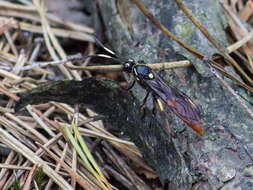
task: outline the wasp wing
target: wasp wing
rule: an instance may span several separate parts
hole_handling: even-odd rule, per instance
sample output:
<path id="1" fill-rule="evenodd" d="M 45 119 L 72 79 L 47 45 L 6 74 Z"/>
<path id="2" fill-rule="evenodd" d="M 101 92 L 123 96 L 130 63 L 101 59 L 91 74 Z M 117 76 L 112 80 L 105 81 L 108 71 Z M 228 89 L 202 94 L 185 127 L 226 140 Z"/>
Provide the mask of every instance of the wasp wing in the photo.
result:
<path id="1" fill-rule="evenodd" d="M 201 127 L 200 118 L 200 113 L 198 108 L 187 95 L 175 88 L 165 83 L 164 81 L 157 73 L 153 72 L 154 76 L 155 76 L 154 79 L 150 80 L 145 80 L 145 86 L 149 88 L 152 92 L 162 100 L 165 104 L 168 107 L 180 118 L 189 126 L 194 130 L 201 135 L 203 134 L 202 125 Z"/>

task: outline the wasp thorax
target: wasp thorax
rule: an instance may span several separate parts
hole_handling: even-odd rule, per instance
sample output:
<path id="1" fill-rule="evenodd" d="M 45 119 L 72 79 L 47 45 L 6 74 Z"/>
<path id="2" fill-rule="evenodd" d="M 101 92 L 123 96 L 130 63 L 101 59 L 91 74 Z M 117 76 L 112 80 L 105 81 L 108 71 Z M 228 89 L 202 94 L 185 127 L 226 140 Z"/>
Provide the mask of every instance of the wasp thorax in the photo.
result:
<path id="1" fill-rule="evenodd" d="M 154 79 L 154 76 L 152 71 L 148 66 L 144 65 L 135 65 L 133 68 L 133 72 L 136 78 L 141 79 L 151 80 Z"/>

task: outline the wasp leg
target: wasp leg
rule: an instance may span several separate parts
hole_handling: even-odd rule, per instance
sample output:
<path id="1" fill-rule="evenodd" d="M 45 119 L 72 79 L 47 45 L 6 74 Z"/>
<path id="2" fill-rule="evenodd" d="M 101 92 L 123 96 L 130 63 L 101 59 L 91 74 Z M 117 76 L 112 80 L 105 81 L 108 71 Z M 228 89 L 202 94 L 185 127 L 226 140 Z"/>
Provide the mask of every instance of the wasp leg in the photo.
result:
<path id="1" fill-rule="evenodd" d="M 165 78 L 164 77 L 166 73 L 164 69 L 160 69 L 158 72 L 158 74 L 161 78 Z"/>
<path id="2" fill-rule="evenodd" d="M 132 83 L 127 89 L 127 91 L 131 90 L 135 84 L 135 80 L 134 79 Z"/>
<path id="3" fill-rule="evenodd" d="M 176 130 L 175 134 L 176 133 L 179 133 L 180 134 L 186 131 L 186 127 L 182 127 L 184 128 L 180 130 Z"/>
<path id="4" fill-rule="evenodd" d="M 145 64 L 145 61 L 143 60 L 138 60 L 138 64 Z"/>
<path id="5" fill-rule="evenodd" d="M 148 98 L 150 94 L 150 92 L 147 92 L 146 96 L 144 98 L 140 107 L 142 108 L 145 104 L 146 103 Z"/>
<path id="6" fill-rule="evenodd" d="M 147 99 L 150 94 L 150 92 L 147 92 L 147 93 L 142 102 L 141 106 L 140 107 L 142 111 L 143 109 L 143 112 L 141 118 L 144 119 L 145 115 L 146 115 L 144 106 L 147 101 Z"/>
<path id="7" fill-rule="evenodd" d="M 156 105 L 157 107 L 156 103 L 156 99 L 154 95 L 152 97 L 153 103 L 152 114 L 155 115 L 156 115 L 157 111 L 157 109 Z"/>
<path id="8" fill-rule="evenodd" d="M 164 112 L 166 112 L 164 111 L 168 108 L 166 104 L 164 108 L 164 106 L 163 103 L 162 103 L 160 98 L 159 98 L 153 94 L 152 98 L 153 96 L 153 107 L 152 111 L 154 115 L 157 113 L 157 106 L 159 110 L 159 112 L 163 113 Z"/>
<path id="9" fill-rule="evenodd" d="M 146 115 L 146 109 L 143 107 L 141 107 L 141 112 L 142 110 L 141 117 L 142 121 L 145 117 Z"/>

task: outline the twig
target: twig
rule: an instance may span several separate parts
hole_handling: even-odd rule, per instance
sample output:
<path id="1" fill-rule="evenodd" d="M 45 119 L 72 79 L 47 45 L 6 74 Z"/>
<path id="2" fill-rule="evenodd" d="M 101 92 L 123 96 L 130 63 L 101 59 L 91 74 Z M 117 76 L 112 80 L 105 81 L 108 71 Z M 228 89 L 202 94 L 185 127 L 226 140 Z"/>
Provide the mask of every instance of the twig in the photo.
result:
<path id="1" fill-rule="evenodd" d="M 84 58 L 87 56 L 82 56 L 82 54 L 81 53 L 77 54 L 68 56 L 65 58 L 60 60 L 48 62 L 34 62 L 30 65 L 24 66 L 18 70 L 21 70 L 19 71 L 29 70 L 33 68 L 40 67 L 45 67 L 49 65 L 57 65 L 68 62 L 68 61 L 79 60 Z M 70 69 L 77 70 L 96 71 L 102 71 L 106 72 L 111 71 L 121 71 L 123 70 L 123 66 L 121 65 L 107 65 L 87 66 L 76 66 L 68 64 L 66 64 L 66 68 L 67 67 Z M 148 66 L 152 69 L 156 70 L 165 69 L 165 70 L 170 69 L 184 67 L 188 67 L 193 65 L 187 60 L 183 60 L 185 61 L 169 62 L 158 63 L 152 64 L 148 64 Z M 11 71 L 13 70 L 13 68 L 9 66 L 0 66 L 0 69 Z"/>
<path id="2" fill-rule="evenodd" d="M 55 50 L 55 46 L 54 48 L 51 43 L 53 43 L 52 40 L 54 40 L 55 42 L 54 38 L 52 39 L 52 36 L 54 36 L 52 33 L 50 26 L 46 19 L 44 15 L 45 8 L 44 5 L 44 1 L 34 0 L 33 1 L 33 2 L 38 11 L 38 12 L 40 16 L 42 26 L 43 34 L 45 42 L 45 43 L 49 52 L 51 56 L 55 61 L 59 60 L 59 58 Z M 63 65 L 58 65 L 58 66 L 61 71 L 66 77 L 67 79 L 72 80 L 73 78 L 67 70 Z"/>
<path id="3" fill-rule="evenodd" d="M 239 71 L 246 80 L 252 84 L 253 84 L 253 82 L 251 79 L 236 62 L 226 51 L 222 49 L 222 48 L 211 35 L 205 27 L 201 25 L 201 24 L 198 20 L 191 12 L 181 1 L 182 0 L 175 0 L 175 1 L 179 7 L 180 8 L 181 8 L 188 17 L 200 30 L 207 38 L 217 49 L 218 51 L 222 53 L 227 60 Z M 219 80 L 226 88 L 236 99 L 239 103 L 247 112 L 251 118 L 253 118 L 253 114 L 250 109 L 249 109 L 245 103 L 234 91 L 229 85 L 229 84 L 222 79 L 216 71 L 215 69 L 211 68 L 211 71 Z M 210 62 L 213 62 L 211 59 Z"/>
<path id="4" fill-rule="evenodd" d="M 12 39 L 8 31 L 5 31 L 4 33 L 6 38 L 8 41 L 11 48 L 11 50 L 12 50 L 16 57 L 18 57 L 18 52 L 16 47 L 15 44 L 14 44 Z"/>
<path id="5" fill-rule="evenodd" d="M 10 28 L 14 26 L 12 25 L 15 25 L 15 21 L 12 19 L 8 19 L 10 20 L 7 20 L 2 23 L 1 22 L 0 29 L 0 35 L 6 31 Z"/>
<path id="6" fill-rule="evenodd" d="M 252 84 L 253 84 L 253 82 L 249 77 L 227 52 L 221 48 L 217 42 L 201 24 L 197 19 L 183 3 L 179 0 L 175 0 L 175 1 L 178 5 L 191 20 L 201 31 L 209 40 L 224 56 L 232 65 L 236 67 L 238 71 L 242 74 L 244 78 Z M 148 10 L 144 7 L 140 1 L 141 0 L 133 0 L 135 3 L 137 5 L 144 15 L 146 15 L 149 20 L 160 29 L 170 37 L 176 41 L 190 52 L 194 54 L 197 57 L 202 60 L 205 58 L 201 53 L 185 44 L 177 38 L 170 32 L 168 30 L 164 25 L 160 24 Z M 228 75 L 230 75 L 230 74 L 225 71 L 226 70 L 220 68 L 219 64 L 214 61 L 210 59 L 210 63 L 216 67 L 214 68 L 218 68 Z M 231 94 L 235 96 L 236 99 L 241 103 L 240 98 L 238 98 L 238 95 L 234 95 L 234 92 L 230 90 L 232 89 L 227 83 L 226 85 L 221 81 Z M 240 81 L 241 86 L 242 85 L 246 85 L 241 81 L 234 76 L 231 75 L 232 77 L 237 79 L 236 82 Z M 248 107 L 245 104 L 240 104 L 244 107 Z M 252 116 L 250 112 L 250 116 Z"/>
<path id="7" fill-rule="evenodd" d="M 14 165 L 8 164 L 9 165 L 5 164 L 0 164 L 0 168 L 4 168 L 16 170 L 31 170 L 31 167 L 26 167 Z"/>
<path id="8" fill-rule="evenodd" d="M 81 59 L 83 56 L 80 54 L 74 54 L 76 55 L 71 55 L 66 57 L 66 58 L 60 60 L 48 62 L 33 62 L 33 64 L 25 66 L 24 66 L 18 70 L 21 70 L 19 71 L 29 70 L 33 68 L 40 67 L 44 67 L 50 65 L 58 65 L 64 63 L 65 63 L 72 60 Z M 0 66 L 0 69 L 9 70 L 13 70 L 13 68 L 6 66 Z"/>
<path id="9" fill-rule="evenodd" d="M 17 62 L 13 68 L 12 72 L 17 75 L 20 71 L 20 70 L 23 66 L 25 64 L 26 58 L 24 49 L 21 49 L 20 52 Z"/>
<path id="10" fill-rule="evenodd" d="M 94 29 L 87 26 L 82 25 L 78 24 L 65 20 L 63 20 L 55 15 L 48 13 L 46 14 L 48 15 L 46 15 L 48 19 L 53 21 L 59 24 L 61 24 L 72 29 L 80 31 L 82 33 L 94 34 Z"/>
<path id="11" fill-rule="evenodd" d="M 241 98 L 237 94 L 229 85 L 228 83 L 221 78 L 214 68 L 211 68 L 211 71 L 219 80 L 226 88 L 236 99 L 238 101 L 242 108 L 246 109 L 245 110 L 249 115 L 253 120 L 253 114 L 251 110 L 250 110 L 246 104 L 246 102 Z"/>
<path id="12" fill-rule="evenodd" d="M 248 30 L 245 26 L 242 20 L 239 19 L 236 15 L 233 10 L 224 3 L 223 2 L 223 7 L 227 14 L 231 19 L 232 20 L 228 20 L 229 25 L 232 30 L 234 35 L 237 40 L 241 39 L 243 37 L 248 35 Z M 253 62 L 251 56 L 252 52 L 251 54 L 250 46 L 246 44 L 244 44 L 242 48 L 248 60 L 251 70 L 253 69 Z"/>
<path id="13" fill-rule="evenodd" d="M 17 101 L 18 99 L 19 101 L 19 97 L 16 95 L 10 92 L 2 87 L 0 87 L 0 92 L 13 99 Z"/>
<path id="14" fill-rule="evenodd" d="M 55 53 L 57 52 L 61 58 L 65 58 L 67 56 L 64 50 L 61 46 L 51 29 L 50 25 L 45 16 L 45 6 L 44 1 L 34 0 L 33 1 L 33 2 L 37 8 L 40 15 L 42 24 L 44 38 L 45 37 L 50 39 L 51 40 L 47 42 L 47 46 L 48 48 L 50 47 L 52 51 Z M 71 75 L 69 72 L 65 67 L 64 65 L 59 65 L 59 68 L 68 79 L 73 79 L 73 77 L 77 80 L 81 80 L 81 78 L 79 74 L 75 71 L 71 71 Z M 58 58 L 54 55 L 53 59 L 58 60 Z M 50 43 L 50 41 L 52 43 L 53 47 L 51 47 Z M 53 49 L 57 50 L 56 51 L 56 52 L 53 51 Z"/>
<path id="15" fill-rule="evenodd" d="M 80 70 L 97 71 L 105 72 L 112 71 L 121 71 L 123 70 L 123 66 L 121 65 L 106 65 L 88 66 L 80 66 L 66 65 L 68 68 L 76 70 Z M 156 70 L 165 69 L 165 70 L 168 69 L 183 67 L 188 67 L 193 65 L 187 60 L 184 61 L 172 62 L 157 63 L 153 64 L 148 64 L 148 66 L 152 69 Z"/>
<path id="16" fill-rule="evenodd" d="M 188 17 L 199 29 L 206 37 L 227 60 L 236 68 L 247 81 L 253 85 L 253 81 L 244 71 L 230 55 L 224 50 L 223 49 L 216 41 L 211 35 L 208 31 L 198 20 L 191 12 L 181 1 L 182 0 L 174 0 L 182 11 L 183 11 Z"/>
<path id="17" fill-rule="evenodd" d="M 66 170 L 69 174 L 70 175 L 74 178 L 76 179 L 76 180 L 80 185 L 81 186 L 85 189 L 90 189 L 90 188 L 89 184 L 86 183 L 88 182 L 81 177 L 81 176 L 74 172 L 73 172 L 71 168 L 69 167 L 60 159 L 52 152 L 47 148 L 42 145 L 43 144 L 37 143 L 37 145 L 47 153 L 58 163 Z"/>
<path id="18" fill-rule="evenodd" d="M 6 9 L 13 9 L 19 11 L 36 11 L 36 8 L 33 6 L 25 6 L 18 4 L 11 3 L 7 1 L 0 1 L 0 7 Z"/>
<path id="19" fill-rule="evenodd" d="M 38 164 L 34 164 L 34 165 L 30 171 L 29 170 L 29 174 L 23 187 L 23 190 L 29 190 L 31 186 L 31 183 L 33 179 L 32 179 L 35 174 L 36 171 L 38 167 Z"/>
<path id="20" fill-rule="evenodd" d="M 24 12 L 19 12 L 15 10 L 5 9 L 1 9 L 1 4 L 0 6 L 0 15 L 4 17 L 13 18 L 19 18 L 28 20 L 36 22 L 40 22 L 40 20 L 38 16 L 39 15 L 36 15 Z"/>
<path id="21" fill-rule="evenodd" d="M 233 44 L 228 47 L 227 46 L 227 50 L 229 53 L 233 52 L 238 49 L 245 44 L 250 40 L 253 38 L 253 30 L 244 37 L 240 40 Z"/>
<path id="22" fill-rule="evenodd" d="M 22 15 L 22 18 L 27 18 L 33 20 L 37 18 L 32 14 L 36 13 L 36 9 L 32 4 L 30 5 L 22 5 L 8 2 L 0 1 L 0 8 L 2 9 L 0 12 L 4 13 L 1 15 L 8 15 L 16 17 L 18 17 Z M 55 23 L 63 25 L 72 29 L 91 34 L 95 33 L 93 32 L 95 31 L 91 28 L 90 27 L 78 24 L 65 20 L 62 19 L 50 13 L 46 13 L 46 17 L 51 21 Z M 9 10 L 7 11 L 4 10 Z"/>
<path id="23" fill-rule="evenodd" d="M 179 39 L 173 34 L 163 25 L 157 21 L 153 15 L 144 7 L 140 1 L 141 0 L 133 0 L 134 2 L 146 17 L 155 25 L 162 31 L 179 44 L 193 54 L 200 59 L 202 59 L 205 57 L 202 54 L 195 49 L 189 46 L 183 42 Z"/>
<path id="24" fill-rule="evenodd" d="M 63 159 L 65 159 L 68 148 L 68 143 L 65 143 L 64 149 L 61 156 L 60 160 L 63 161 L 65 160 Z M 53 180 L 51 179 L 50 178 L 45 188 L 45 190 L 48 190 L 53 189 L 51 187 L 53 183 Z M 58 163 L 55 169 L 55 171 L 59 172 L 61 168 L 61 167 L 60 163 Z"/>
<path id="25" fill-rule="evenodd" d="M 94 40 L 92 35 L 77 31 L 63 29 L 52 27 L 52 31 L 56 36 L 64 38 L 69 38 L 84 41 L 94 42 Z M 20 22 L 14 19 L 13 18 L 11 22 L 9 20 L 11 19 L 9 18 L 8 18 L 0 16 L 0 19 L 2 22 L 10 22 L 11 27 L 12 26 L 17 29 L 21 28 L 19 29 L 30 32 L 42 34 L 42 30 L 41 27 L 33 24 L 31 24 L 24 22 Z"/>
<path id="26" fill-rule="evenodd" d="M 11 37 L 11 41 L 15 41 L 17 38 L 19 34 L 19 33 L 20 32 L 16 31 L 14 32 L 13 32 Z M 6 44 L 3 48 L 3 52 L 4 52 L 8 53 L 11 48 L 10 43 Z M 18 53 L 17 55 L 14 56 L 18 57 Z"/>
<path id="27" fill-rule="evenodd" d="M 32 63 L 36 58 L 38 56 L 41 45 L 41 44 L 43 41 L 43 39 L 41 38 L 37 38 L 34 40 L 36 45 L 30 57 L 29 62 L 31 65 Z"/>
<path id="28" fill-rule="evenodd" d="M 150 12 L 141 4 L 140 0 L 133 0 L 135 3 L 137 5 L 144 15 L 146 15 L 149 20 L 154 24 L 161 30 L 171 38 L 178 42 L 181 45 L 187 50 L 192 53 L 198 58 L 202 60 L 204 59 L 204 55 L 203 55 L 198 51 L 197 50 L 192 48 L 185 44 L 181 41 L 165 28 L 165 26 L 164 26 L 158 22 Z M 219 64 L 214 61 L 211 60 L 211 63 L 216 67 L 214 68 L 219 68 L 220 71 L 222 71 L 222 73 L 226 73 L 226 76 L 230 78 L 231 79 L 236 79 L 235 81 L 240 85 L 244 87 L 248 87 L 245 89 L 250 89 L 251 87 L 246 84 L 239 79 L 233 75 L 229 73 L 226 72 L 223 68 L 219 66 Z M 251 92 L 253 92 L 252 89 Z"/>
<path id="29" fill-rule="evenodd" d="M 62 189 L 72 189 L 72 187 L 68 184 L 66 180 L 65 180 L 52 169 L 47 165 L 45 161 L 44 161 L 33 152 L 33 151 L 23 144 L 17 139 L 12 135 L 5 130 L 1 128 L 0 129 L 0 136 L 4 143 L 8 145 L 24 156 L 32 162 L 32 163 L 37 164 L 37 163 L 41 165 L 45 173 L 54 180 L 54 182 L 58 184 Z"/>

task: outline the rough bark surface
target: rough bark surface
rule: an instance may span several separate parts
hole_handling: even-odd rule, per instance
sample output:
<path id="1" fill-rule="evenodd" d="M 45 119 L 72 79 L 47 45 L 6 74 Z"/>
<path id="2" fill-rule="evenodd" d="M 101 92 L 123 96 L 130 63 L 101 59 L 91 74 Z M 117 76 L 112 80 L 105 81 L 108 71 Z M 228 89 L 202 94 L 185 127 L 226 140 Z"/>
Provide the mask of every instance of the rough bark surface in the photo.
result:
<path id="1" fill-rule="evenodd" d="M 156 170 L 163 184 L 167 184 L 165 188 L 172 189 L 252 189 L 253 187 L 253 130 L 252 126 L 253 122 L 243 110 L 238 103 L 220 83 L 216 78 L 208 73 L 204 63 L 198 60 L 152 25 L 131 1 L 101 0 L 98 3 L 106 30 L 106 35 L 111 46 L 121 54 L 125 56 L 151 63 L 162 61 L 179 60 L 185 57 L 191 60 L 195 67 L 176 69 L 167 72 L 165 78 L 168 82 L 181 90 L 194 100 L 202 109 L 203 118 L 204 135 L 200 137 L 188 129 L 173 139 L 174 144 L 184 158 L 185 162 L 181 162 L 180 167 L 176 169 L 181 171 L 181 175 L 172 175 L 166 166 L 172 164 L 163 162 L 167 155 L 160 157 L 156 163 L 152 162 L 151 166 Z M 153 13 L 157 19 L 169 29 L 173 33 L 189 45 L 195 48 L 208 57 L 217 51 L 216 50 L 175 4 L 174 1 L 162 0 L 151 1 L 142 0 L 147 9 Z M 223 28 L 223 23 L 221 10 L 217 1 L 200 0 L 186 1 L 184 2 L 192 11 L 218 42 L 224 46 L 227 44 Z M 167 113 L 170 117 L 169 124 L 179 130 L 185 127 L 185 124 L 173 114 Z M 140 86 L 136 85 L 134 89 L 135 96 L 142 99 L 145 92 Z M 164 146 L 150 152 L 150 154 L 155 154 L 167 150 L 169 147 Z M 235 90 L 241 91 L 238 86 L 232 85 Z"/>

